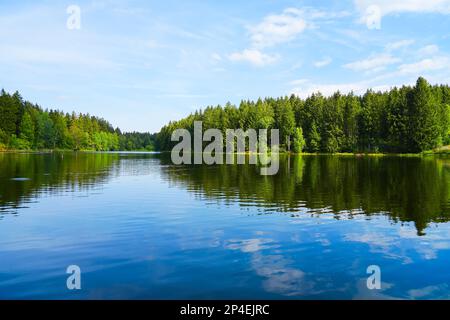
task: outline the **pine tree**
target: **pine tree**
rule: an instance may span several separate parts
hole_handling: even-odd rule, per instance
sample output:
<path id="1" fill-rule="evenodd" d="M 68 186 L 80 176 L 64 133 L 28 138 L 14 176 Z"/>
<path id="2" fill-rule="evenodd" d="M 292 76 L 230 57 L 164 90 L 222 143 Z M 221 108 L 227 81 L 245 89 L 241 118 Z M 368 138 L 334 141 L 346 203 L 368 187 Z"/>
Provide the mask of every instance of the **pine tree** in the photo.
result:
<path id="1" fill-rule="evenodd" d="M 289 150 L 290 140 L 290 136 L 294 133 L 295 125 L 295 115 L 293 111 L 290 103 L 288 99 L 280 99 L 275 113 L 276 115 L 275 123 L 276 127 L 280 130 L 280 142 L 285 143 L 285 145 Z"/>
<path id="2" fill-rule="evenodd" d="M 19 121 L 20 107 L 19 101 L 16 99 L 20 97 L 18 95 L 12 96 L 8 94 L 3 90 L 0 99 L 0 128 L 4 133 L 5 135 L 10 136 L 17 133 L 17 122 Z"/>
<path id="3" fill-rule="evenodd" d="M 342 151 L 353 152 L 357 150 L 358 140 L 358 116 L 361 111 L 361 107 L 359 99 L 351 93 L 346 98 L 343 114 L 343 132 Z"/>
<path id="4" fill-rule="evenodd" d="M 33 120 L 29 111 L 26 111 L 23 116 L 22 119 L 19 130 L 20 130 L 20 134 L 19 137 L 24 140 L 28 142 L 30 148 L 31 147 L 32 147 L 34 143 L 34 134 L 35 128 Z"/>
<path id="5" fill-rule="evenodd" d="M 320 146 L 321 138 L 316 125 L 314 121 L 311 127 L 311 131 L 309 137 L 309 143 L 308 147 L 309 151 L 313 152 L 317 152 L 320 151 Z"/>
<path id="6" fill-rule="evenodd" d="M 297 127 L 294 131 L 293 140 L 293 151 L 296 153 L 301 153 L 305 147 L 306 143 L 306 142 L 303 136 L 303 131 L 301 127 Z"/>
<path id="7" fill-rule="evenodd" d="M 435 148 L 439 145 L 441 131 L 439 127 L 439 116 L 438 112 L 439 108 L 439 102 L 433 97 L 431 88 L 427 81 L 424 78 L 420 77 L 417 81 L 411 95 L 410 112 L 411 126 L 409 129 L 409 133 L 411 137 L 411 150 L 418 152 Z"/>

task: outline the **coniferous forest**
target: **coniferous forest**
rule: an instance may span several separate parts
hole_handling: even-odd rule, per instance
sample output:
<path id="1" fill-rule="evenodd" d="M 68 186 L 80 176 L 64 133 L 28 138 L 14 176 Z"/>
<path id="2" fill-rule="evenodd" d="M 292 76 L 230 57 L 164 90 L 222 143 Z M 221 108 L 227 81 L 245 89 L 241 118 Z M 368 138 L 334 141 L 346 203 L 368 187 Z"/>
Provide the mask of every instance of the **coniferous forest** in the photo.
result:
<path id="1" fill-rule="evenodd" d="M 87 114 L 66 113 L 56 110 L 44 110 L 39 106 L 23 100 L 18 92 L 11 95 L 2 90 L 0 97 L 0 150 L 8 149 L 17 150 L 59 149 L 108 151 L 121 150 L 153 150 L 154 146 L 155 135 L 148 133 L 122 133 L 119 128 L 114 129 L 110 123 L 103 119 Z"/>
<path id="2" fill-rule="evenodd" d="M 338 92 L 329 97 L 316 93 L 304 100 L 294 95 L 277 99 L 267 98 L 256 101 L 242 101 L 238 107 L 228 103 L 224 106 L 211 106 L 196 112 L 181 120 L 172 122 L 162 128 L 157 137 L 156 145 L 159 150 L 170 150 L 178 142 L 171 142 L 171 134 L 175 129 L 182 128 L 187 129 L 193 134 L 193 121 L 203 121 L 203 131 L 212 128 L 222 129 L 224 138 L 226 129 L 266 129 L 276 128 L 280 129 L 280 141 L 282 149 L 298 152 L 302 151 L 331 153 L 342 152 L 375 152 L 416 153 L 450 144 L 449 126 L 450 104 L 450 89 L 448 85 L 438 85 L 432 86 L 423 78 L 419 78 L 414 86 L 405 86 L 385 92 L 375 92 L 369 89 L 362 97 L 351 93 L 344 95 Z"/>
<path id="3" fill-rule="evenodd" d="M 338 92 L 329 97 L 325 97 L 320 93 L 316 93 L 304 100 L 294 95 L 288 97 L 259 99 L 255 101 L 242 101 L 238 107 L 228 103 L 224 106 L 210 106 L 178 121 L 174 121 L 165 126 L 156 134 L 134 132 L 130 133 L 123 133 L 105 120 L 88 114 L 65 113 L 57 110 L 44 110 L 39 106 L 23 100 L 19 93 L 9 94 L 2 90 L 0 97 L 0 149 L 60 149 L 105 151 L 122 150 L 154 150 L 169 151 L 177 142 L 171 142 L 171 134 L 176 129 L 183 128 L 193 132 L 194 121 L 203 121 L 203 131 L 212 128 L 221 129 L 225 137 L 225 129 L 280 129 L 280 139 L 282 149 L 298 152 L 383 152 L 416 153 L 450 144 L 450 87 L 446 85 L 431 85 L 423 78 L 419 78 L 414 86 L 405 86 L 384 92 L 367 91 L 362 97 L 352 93 L 344 95 Z"/>

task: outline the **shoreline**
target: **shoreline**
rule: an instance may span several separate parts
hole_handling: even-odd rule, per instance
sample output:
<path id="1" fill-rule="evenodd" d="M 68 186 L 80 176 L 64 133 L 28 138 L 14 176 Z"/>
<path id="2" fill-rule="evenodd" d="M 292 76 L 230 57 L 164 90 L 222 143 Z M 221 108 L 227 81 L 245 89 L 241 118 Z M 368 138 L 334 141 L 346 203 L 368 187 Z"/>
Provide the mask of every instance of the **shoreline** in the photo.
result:
<path id="1" fill-rule="evenodd" d="M 287 151 L 279 152 L 280 155 L 289 155 L 312 156 L 343 156 L 366 157 L 383 157 L 387 156 L 406 157 L 419 157 L 433 155 L 450 155 L 450 149 L 445 149 L 443 150 L 433 150 L 416 153 L 378 153 L 348 152 L 326 153 L 321 152 L 315 153 L 305 152 L 299 153 L 289 152 Z M 132 150 L 123 150 L 107 151 L 85 150 L 56 149 L 28 150 L 2 149 L 0 153 L 34 154 L 51 153 L 78 153 L 76 152 L 85 153 L 143 153 L 166 154 L 172 151 L 164 151 Z M 232 154 L 244 154 L 248 155 L 253 154 L 262 154 L 260 153 L 248 153 L 250 152 L 240 153 L 235 152 Z"/>
<path id="2" fill-rule="evenodd" d="M 81 150 L 59 149 L 53 149 L 31 150 L 25 150 L 3 149 L 5 150 L 0 150 L 0 154 L 3 153 L 27 153 L 31 154 L 36 153 L 34 154 L 43 153 L 78 153 L 76 152 L 85 153 L 124 153 L 128 152 L 133 153 L 162 153 L 158 151 L 138 150 L 125 150 L 107 151 L 85 150 Z"/>

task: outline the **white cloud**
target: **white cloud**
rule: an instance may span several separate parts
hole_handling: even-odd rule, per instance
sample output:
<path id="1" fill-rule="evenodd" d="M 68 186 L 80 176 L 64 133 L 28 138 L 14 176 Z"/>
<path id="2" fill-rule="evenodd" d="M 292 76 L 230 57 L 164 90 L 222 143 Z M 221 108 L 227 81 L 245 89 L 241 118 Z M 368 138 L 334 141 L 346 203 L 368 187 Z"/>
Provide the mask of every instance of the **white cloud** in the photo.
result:
<path id="1" fill-rule="evenodd" d="M 379 71 L 383 69 L 387 66 L 401 61 L 400 59 L 396 58 L 389 54 L 384 53 L 377 55 L 373 55 L 366 59 L 361 60 L 350 63 L 344 65 L 345 68 L 350 69 L 354 71 Z"/>
<path id="2" fill-rule="evenodd" d="M 282 14 L 274 14 L 265 17 L 262 22 L 255 26 L 250 27 L 251 39 L 253 46 L 261 48 L 275 45 L 275 44 L 287 42 L 292 40 L 306 29 L 307 25 L 306 21 L 302 17 L 303 11 L 298 9 L 290 8 L 285 10 L 284 10 Z"/>
<path id="3" fill-rule="evenodd" d="M 369 86 L 366 82 L 362 81 L 362 82 L 347 83 L 337 84 L 327 84 L 301 83 L 297 84 L 299 86 L 291 90 L 290 94 L 294 94 L 302 98 L 306 98 L 310 96 L 315 93 L 319 92 L 325 96 L 330 96 L 338 91 L 345 94 L 348 93 L 353 92 L 356 94 L 362 94 Z"/>
<path id="4" fill-rule="evenodd" d="M 386 46 L 386 50 L 388 51 L 392 51 L 397 50 L 402 48 L 407 47 L 415 43 L 415 40 L 401 40 L 399 41 L 387 44 Z"/>
<path id="5" fill-rule="evenodd" d="M 448 69 L 450 65 L 450 61 L 449 57 L 443 56 L 439 56 L 441 57 L 436 57 L 424 59 L 420 61 L 408 64 L 404 64 L 400 65 L 398 69 L 401 74 L 413 74 L 426 72 L 431 71 L 435 71 L 444 69 Z"/>
<path id="6" fill-rule="evenodd" d="M 331 11 L 323 11 L 307 7 L 302 9 L 296 8 L 289 8 L 285 9 L 279 14 L 272 14 L 268 15 L 258 24 L 248 27 L 250 35 L 250 48 L 246 49 L 242 53 L 237 52 L 229 55 L 229 59 L 233 61 L 248 61 L 254 65 L 261 66 L 272 63 L 278 59 L 279 56 L 264 54 L 261 49 L 292 41 L 296 39 L 298 35 L 305 31 L 308 28 L 315 28 L 313 21 L 317 20 L 326 21 L 349 16 L 350 12 L 344 11 L 333 12 Z M 322 67 L 330 63 L 332 59 L 329 58 L 315 63 L 315 67 Z"/>
<path id="7" fill-rule="evenodd" d="M 258 24 L 249 28 L 251 40 L 253 47 L 261 48 L 273 46 L 277 44 L 291 41 L 308 28 L 314 28 L 314 20 L 329 21 L 336 19 L 348 17 L 352 14 L 347 11 L 326 11 L 314 9 L 315 8 L 306 7 L 301 9 L 297 8 L 288 8 L 279 14 L 272 14 L 267 16 Z"/>
<path id="8" fill-rule="evenodd" d="M 430 13 L 450 13 L 450 0 L 354 0 L 355 5 L 358 10 L 363 14 L 365 14 L 367 9 L 371 6 L 375 6 L 379 8 L 382 16 L 398 13 L 405 12 Z"/>
<path id="9" fill-rule="evenodd" d="M 439 47 L 436 45 L 429 45 L 420 49 L 419 52 L 420 55 L 431 55 L 435 54 L 439 52 Z"/>
<path id="10" fill-rule="evenodd" d="M 240 250 L 245 253 L 254 253 L 262 250 L 276 247 L 273 243 L 275 242 L 271 239 L 260 239 L 256 238 L 254 239 L 250 239 L 242 240 L 232 239 L 228 241 L 227 240 L 228 243 L 224 246 L 228 249 L 235 250 Z"/>
<path id="11" fill-rule="evenodd" d="M 294 94 L 304 99 L 312 95 L 312 94 L 320 92 L 324 96 L 331 96 L 339 91 L 342 94 L 347 94 L 351 92 L 357 95 L 363 95 L 369 88 L 375 91 L 386 91 L 390 90 L 393 86 L 399 86 L 398 84 L 382 85 L 377 84 L 374 82 L 378 82 L 379 78 L 373 78 L 369 80 L 363 80 L 358 82 L 340 83 L 313 83 L 306 79 L 293 80 L 290 84 L 295 87 L 290 90 L 289 94 Z"/>
<path id="12" fill-rule="evenodd" d="M 229 60 L 236 62 L 248 62 L 256 66 L 262 66 L 273 63 L 278 59 L 278 56 L 266 54 L 256 49 L 246 49 L 241 52 L 237 52 L 233 53 L 228 56 Z"/>
<path id="13" fill-rule="evenodd" d="M 314 66 L 318 68 L 319 68 L 329 65 L 332 61 L 333 60 L 329 57 L 325 58 L 325 59 L 314 62 Z"/>

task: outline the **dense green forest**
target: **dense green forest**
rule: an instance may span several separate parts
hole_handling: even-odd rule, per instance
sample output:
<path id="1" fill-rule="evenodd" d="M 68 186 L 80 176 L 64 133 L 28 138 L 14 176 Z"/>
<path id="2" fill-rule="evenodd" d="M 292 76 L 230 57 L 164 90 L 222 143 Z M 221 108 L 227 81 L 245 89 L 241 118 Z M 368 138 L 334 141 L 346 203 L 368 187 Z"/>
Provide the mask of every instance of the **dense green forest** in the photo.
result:
<path id="1" fill-rule="evenodd" d="M 55 110 L 44 110 L 39 106 L 23 100 L 18 92 L 11 95 L 2 90 L 0 97 L 0 150 L 9 149 L 21 150 L 38 149 L 60 149 L 105 151 L 124 150 L 153 150 L 154 146 L 155 135 L 148 133 L 122 133 L 119 128 L 114 129 L 110 123 L 103 119 L 85 114 L 70 114 Z"/>
<path id="2" fill-rule="evenodd" d="M 220 128 L 225 136 L 225 129 L 280 129 L 281 148 L 297 152 L 325 152 L 329 153 L 344 152 L 420 152 L 450 144 L 450 87 L 446 85 L 431 86 L 424 78 L 419 78 L 415 86 L 405 86 L 385 92 L 376 92 L 370 89 L 361 97 L 352 93 L 344 95 L 338 92 L 329 97 L 325 97 L 320 93 L 316 93 L 304 100 L 294 95 L 288 97 L 259 99 L 255 101 L 242 101 L 238 107 L 228 103 L 224 106 L 210 106 L 178 121 L 174 121 L 163 127 L 158 134 L 132 132 L 124 134 L 104 119 L 84 114 L 66 113 L 56 110 L 44 110 L 39 106 L 23 100 L 18 92 L 11 95 L 2 90 L 0 97 L 0 149 L 61 149 L 106 151 L 115 150 L 155 150 L 169 151 L 177 142 L 171 142 L 171 134 L 176 129 L 183 128 L 188 129 L 192 134 L 194 121 L 203 121 L 203 131 L 212 128 Z"/>
<path id="3" fill-rule="evenodd" d="M 156 146 L 159 150 L 170 150 L 178 142 L 171 142 L 171 134 L 175 129 L 183 128 L 193 132 L 193 121 L 203 121 L 203 130 L 214 128 L 222 129 L 224 136 L 226 129 L 266 129 L 276 128 L 280 129 L 280 140 L 283 148 L 298 152 L 302 151 L 335 153 L 340 152 L 388 152 L 415 153 L 436 148 L 450 143 L 449 127 L 450 103 L 450 89 L 448 85 L 432 86 L 423 78 L 419 78 L 414 87 L 405 86 L 385 92 L 376 92 L 370 89 L 362 96 L 357 96 L 352 93 L 344 95 L 338 92 L 327 98 L 318 92 L 304 100 L 294 95 L 277 99 L 267 98 L 256 101 L 242 101 L 238 107 L 228 103 L 224 106 L 211 106 L 196 112 L 181 120 L 172 122 L 162 128 L 157 137 Z"/>

